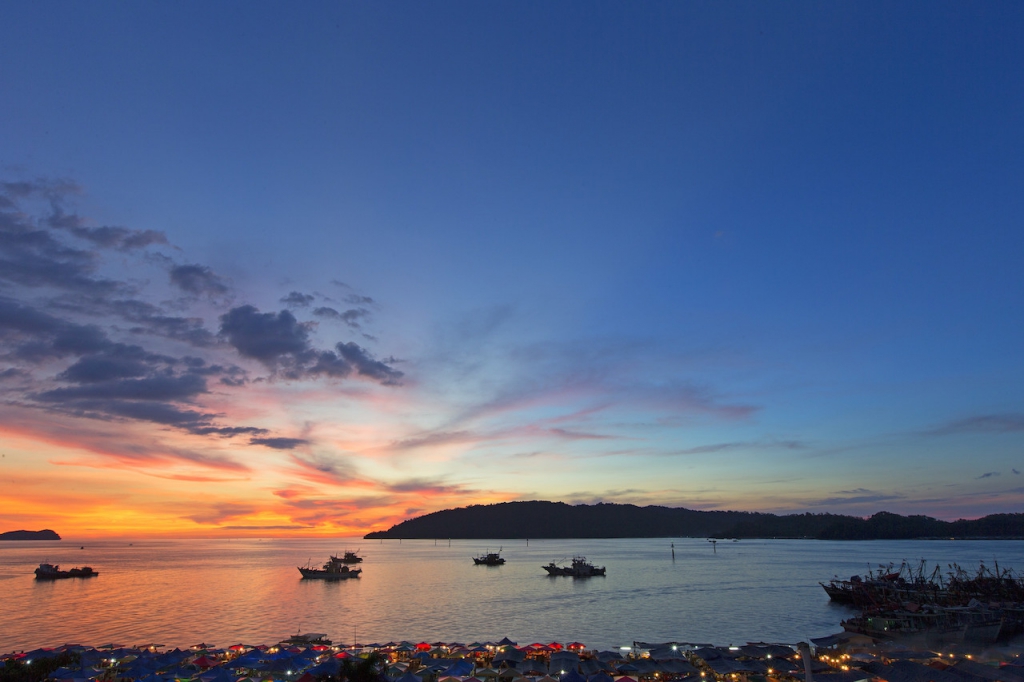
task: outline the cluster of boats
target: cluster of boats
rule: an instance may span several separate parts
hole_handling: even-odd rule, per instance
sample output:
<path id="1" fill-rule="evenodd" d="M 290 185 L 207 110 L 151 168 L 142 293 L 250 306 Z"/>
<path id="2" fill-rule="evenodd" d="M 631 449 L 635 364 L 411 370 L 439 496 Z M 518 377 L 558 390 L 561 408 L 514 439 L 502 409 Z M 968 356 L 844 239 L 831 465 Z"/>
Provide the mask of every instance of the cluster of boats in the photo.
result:
<path id="1" fill-rule="evenodd" d="M 76 567 L 69 570 L 61 570 L 59 566 L 44 562 L 39 564 L 39 567 L 35 569 L 34 573 L 37 580 L 53 580 L 71 578 L 85 578 L 98 576 L 98 572 L 89 566 L 85 566 L 80 568 Z"/>
<path id="2" fill-rule="evenodd" d="M 835 579 L 821 585 L 832 600 L 859 608 L 862 614 L 842 622 L 845 630 L 883 639 L 917 638 L 934 643 L 957 641 L 987 644 L 1006 639 L 1024 631 L 1024 577 L 1014 575 L 1009 569 L 987 569 L 983 563 L 973 574 L 952 563 L 945 576 L 937 566 L 930 575 L 926 575 L 924 561 L 916 568 L 905 563 L 896 570 L 892 564 L 863 576 L 853 576 L 848 580 Z"/>
<path id="3" fill-rule="evenodd" d="M 582 578 L 605 575 L 606 567 L 598 567 L 588 562 L 585 556 L 574 556 L 570 565 L 559 566 L 555 561 L 541 567 L 547 571 L 549 576 L 564 576 L 576 578 Z M 499 552 L 487 552 L 480 556 L 473 557 L 474 565 L 499 566 L 505 564 L 505 559 L 501 557 Z"/>
<path id="4" fill-rule="evenodd" d="M 341 580 L 359 577 L 363 569 L 358 568 L 350 568 L 349 564 L 359 563 L 363 562 L 363 557 L 358 556 L 357 552 L 346 551 L 341 557 L 330 555 L 328 561 L 320 568 L 315 568 L 308 564 L 304 567 L 297 567 L 303 578 L 334 580 Z"/>

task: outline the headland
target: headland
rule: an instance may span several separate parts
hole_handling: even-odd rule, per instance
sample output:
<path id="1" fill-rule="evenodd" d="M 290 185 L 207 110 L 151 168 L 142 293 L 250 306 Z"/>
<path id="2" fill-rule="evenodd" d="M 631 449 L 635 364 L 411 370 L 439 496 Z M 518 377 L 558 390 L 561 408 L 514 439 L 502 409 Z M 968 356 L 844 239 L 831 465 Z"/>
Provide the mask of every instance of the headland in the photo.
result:
<path id="1" fill-rule="evenodd" d="M 471 506 L 439 511 L 403 521 L 387 530 L 367 533 L 365 539 L 531 539 L 695 537 L 752 539 L 771 538 L 849 540 L 949 538 L 964 539 L 999 539 L 1024 538 L 1024 513 L 993 514 L 980 519 L 945 521 L 922 515 L 905 516 L 883 511 L 866 518 L 827 513 L 780 515 L 758 512 L 732 511 L 704 511 L 681 508 L 619 504 L 572 505 L 560 502 L 526 501 Z"/>
<path id="2" fill-rule="evenodd" d="M 0 533 L 0 541 L 50 541 L 61 540 L 60 535 L 52 530 L 44 529 L 39 531 L 21 530 L 11 531 Z"/>

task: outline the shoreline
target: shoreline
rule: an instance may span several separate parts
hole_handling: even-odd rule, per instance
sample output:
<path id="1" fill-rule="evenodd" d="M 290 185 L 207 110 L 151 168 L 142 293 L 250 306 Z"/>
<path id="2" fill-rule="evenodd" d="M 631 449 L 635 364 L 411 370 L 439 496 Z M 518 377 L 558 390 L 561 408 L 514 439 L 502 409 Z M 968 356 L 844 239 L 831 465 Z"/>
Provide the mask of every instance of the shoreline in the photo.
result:
<path id="1" fill-rule="evenodd" d="M 187 680 L 198 682 L 237 682 L 255 680 L 282 682 L 314 682 L 337 679 L 350 666 L 370 658 L 378 682 L 641 682 L 684 680 L 691 682 L 764 682 L 772 680 L 818 682 L 908 679 L 971 682 L 1024 679 L 1024 648 L 1019 640 L 981 649 L 956 642 L 937 648 L 880 640 L 846 632 L 794 644 L 763 643 L 723 646 L 690 642 L 633 642 L 632 646 L 598 652 L 577 641 L 522 644 L 509 639 L 471 643 L 410 641 L 367 644 L 336 644 L 322 633 L 297 634 L 270 645 L 239 644 L 218 648 L 206 643 L 172 649 L 156 644 L 125 646 L 112 643 L 97 647 L 75 644 L 0 654 L 7 670 L 22 668 L 33 679 L 63 682 L 113 681 L 165 682 Z M 935 675 L 951 669 L 955 677 Z"/>

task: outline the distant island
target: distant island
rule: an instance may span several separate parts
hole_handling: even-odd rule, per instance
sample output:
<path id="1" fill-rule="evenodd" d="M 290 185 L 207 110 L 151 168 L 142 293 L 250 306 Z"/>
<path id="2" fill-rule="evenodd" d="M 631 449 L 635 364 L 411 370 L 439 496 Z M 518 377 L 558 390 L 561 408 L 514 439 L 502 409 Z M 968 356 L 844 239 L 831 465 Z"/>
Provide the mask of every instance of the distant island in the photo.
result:
<path id="1" fill-rule="evenodd" d="M 23 541 L 56 540 L 61 540 L 61 537 L 53 530 L 46 529 L 38 531 L 18 530 L 0 533 L 0 541 Z"/>
<path id="2" fill-rule="evenodd" d="M 704 511 L 656 506 L 641 507 L 627 504 L 571 505 L 559 502 L 527 501 L 472 506 L 440 511 L 404 521 L 387 530 L 367 533 L 365 539 L 530 539 L 686 537 L 729 538 L 800 538 L 839 540 L 950 538 L 1024 538 L 1024 513 L 995 514 L 974 520 L 944 521 L 922 515 L 904 516 L 883 511 L 866 518 L 826 513 L 781 515 L 756 512 L 724 511 Z"/>

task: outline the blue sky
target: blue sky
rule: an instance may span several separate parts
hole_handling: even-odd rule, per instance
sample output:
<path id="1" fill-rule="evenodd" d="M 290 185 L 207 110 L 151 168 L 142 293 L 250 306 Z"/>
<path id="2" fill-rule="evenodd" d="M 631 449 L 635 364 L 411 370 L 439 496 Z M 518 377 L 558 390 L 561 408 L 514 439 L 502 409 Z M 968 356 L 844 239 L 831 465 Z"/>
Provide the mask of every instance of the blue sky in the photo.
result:
<path id="1" fill-rule="evenodd" d="M 386 525 L 412 513 L 482 501 L 552 499 L 784 511 L 915 512 L 950 518 L 1023 509 L 1022 283 L 1024 10 L 1016 3 L 303 3 L 259 3 L 19 4 L 0 10 L 0 164 L 11 231 L 35 227 L 82 252 L 83 276 L 121 282 L 118 294 L 0 273 L 0 295 L 17 314 L 46 313 L 51 335 L 65 323 L 101 328 L 108 346 L 41 357 L 25 351 L 40 327 L 21 327 L 0 339 L 6 466 L 15 474 L 80 488 L 101 472 L 125 470 L 121 491 L 145 475 L 158 502 L 125 503 L 124 522 L 198 533 L 229 526 L 325 531 Z M 105 408 L 85 407 L 81 370 L 131 345 L 152 353 L 128 374 L 103 375 Z M 126 296 L 205 332 L 202 343 L 128 325 Z M 203 513 L 181 511 L 196 501 L 173 481 L 207 477 L 210 462 L 225 478 Z M 216 416 L 216 429 L 244 423 L 255 443 L 180 421 L 155 420 L 156 407 Z M 168 397 L 126 395 L 118 382 L 171 377 L 196 389 Z M 7 524 L 42 520 L 55 512 L 28 493 L 5 500 Z M 114 245 L 80 231 L 104 225 L 162 237 Z M 197 356 L 226 373 L 190 374 L 181 358 Z M 259 349 L 270 329 L 294 345 Z M 321 353 L 332 353 L 349 368 L 328 373 Z M 147 442 L 145 455 L 110 443 Z M 76 233 L 53 216 L 75 216 Z M 95 521 L 65 521 L 99 533 Z"/>

